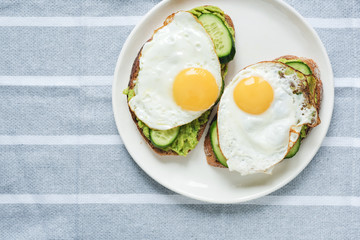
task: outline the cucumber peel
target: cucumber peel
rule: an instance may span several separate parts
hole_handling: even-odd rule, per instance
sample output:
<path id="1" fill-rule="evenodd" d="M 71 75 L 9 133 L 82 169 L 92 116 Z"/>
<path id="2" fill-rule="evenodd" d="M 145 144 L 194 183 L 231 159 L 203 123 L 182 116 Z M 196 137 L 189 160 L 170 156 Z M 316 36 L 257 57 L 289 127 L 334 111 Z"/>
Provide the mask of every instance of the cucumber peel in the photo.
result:
<path id="1" fill-rule="evenodd" d="M 153 145 L 159 148 L 164 148 L 172 144 L 175 140 L 179 133 L 180 129 L 180 127 L 176 127 L 168 130 L 156 130 L 150 129 L 150 139 Z"/>
<path id="2" fill-rule="evenodd" d="M 306 75 L 311 75 L 312 73 L 310 69 L 305 63 L 301 62 L 287 62 L 286 64 L 291 67 L 297 70 Z"/>
<path id="3" fill-rule="evenodd" d="M 210 13 L 206 13 L 201 15 L 198 19 L 203 25 L 206 31 L 208 32 L 214 43 L 216 52 L 219 58 L 220 63 L 227 63 L 233 59 L 236 52 L 235 47 L 234 41 L 232 35 L 229 30 L 224 23 L 219 17 L 215 15 Z"/>
<path id="4" fill-rule="evenodd" d="M 299 149 L 301 144 L 301 137 L 299 136 L 296 142 L 290 150 L 285 157 L 286 158 L 290 158 L 294 156 L 295 156 Z"/>
<path id="5" fill-rule="evenodd" d="M 210 128 L 210 139 L 212 148 L 215 155 L 217 159 L 223 166 L 228 167 L 227 163 L 227 160 L 223 155 L 220 149 L 218 140 L 217 125 L 217 120 L 214 120 L 211 125 Z"/>

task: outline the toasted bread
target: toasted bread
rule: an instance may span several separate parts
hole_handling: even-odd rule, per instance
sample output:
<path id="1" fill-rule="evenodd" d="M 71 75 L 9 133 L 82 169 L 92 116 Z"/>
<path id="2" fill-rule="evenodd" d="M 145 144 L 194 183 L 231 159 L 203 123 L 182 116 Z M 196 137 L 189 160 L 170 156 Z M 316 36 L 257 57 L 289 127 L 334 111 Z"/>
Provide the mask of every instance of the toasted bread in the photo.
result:
<path id="1" fill-rule="evenodd" d="M 144 134 L 142 130 L 139 126 L 136 117 L 135 113 L 132 111 L 130 107 L 129 106 L 129 110 L 131 114 L 132 118 L 138 129 L 140 133 L 144 139 L 152 149 L 154 151 L 158 154 L 161 155 L 178 155 L 177 153 L 171 150 L 167 151 L 165 151 L 159 148 L 155 147 L 152 143 Z M 137 56 L 133 64 L 129 82 L 128 87 L 129 89 L 133 89 L 135 87 L 136 83 L 136 79 L 137 79 L 140 68 L 140 64 L 139 60 L 141 56 L 142 47 L 139 51 Z M 173 13 L 166 18 L 162 26 L 154 31 L 154 33 L 168 24 L 173 20 L 175 13 Z M 204 132 L 207 123 L 209 119 L 209 116 L 207 120 L 203 125 L 201 125 L 199 132 L 198 130 L 197 139 L 199 141 Z M 225 14 L 225 19 L 229 26 L 233 28 L 235 32 L 233 23 L 230 17 L 231 16 L 229 16 Z M 147 41 L 147 42 L 151 41 L 152 37 Z M 129 99 L 126 100 L 129 102 Z"/>
<path id="2" fill-rule="evenodd" d="M 317 93 L 318 99 L 317 104 L 316 102 L 316 107 L 319 113 L 322 97 L 322 83 L 320 79 L 320 71 L 316 63 L 311 59 L 304 58 L 300 58 L 296 56 L 290 55 L 286 55 L 278 58 L 274 59 L 274 61 L 278 61 L 280 59 L 285 59 L 290 60 L 294 59 L 299 59 L 308 65 L 317 81 L 317 86 L 316 84 L 315 92 Z M 214 152 L 211 145 L 210 132 L 209 130 L 205 138 L 204 145 L 204 149 L 206 157 L 208 164 L 214 167 L 226 168 L 219 162 L 218 162 Z M 308 133 L 312 129 L 309 127 L 306 132 Z M 212 123 L 216 118 L 216 114 L 215 117 L 212 119 Z"/>

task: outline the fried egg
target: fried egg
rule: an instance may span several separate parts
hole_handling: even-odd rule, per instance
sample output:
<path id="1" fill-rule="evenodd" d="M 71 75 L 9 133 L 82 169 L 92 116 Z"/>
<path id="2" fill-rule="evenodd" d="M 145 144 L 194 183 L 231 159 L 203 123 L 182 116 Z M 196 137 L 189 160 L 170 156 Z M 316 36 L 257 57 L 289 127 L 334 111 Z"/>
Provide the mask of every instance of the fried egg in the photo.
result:
<path id="1" fill-rule="evenodd" d="M 250 66 L 240 71 L 233 79 L 224 92 L 219 104 L 218 111 L 218 137 L 220 149 L 227 160 L 227 164 L 230 171 L 236 171 L 244 175 L 262 172 L 268 173 L 274 165 L 278 163 L 284 158 L 299 136 L 302 125 L 316 126 L 319 122 L 318 114 L 313 101 L 309 96 L 307 84 L 305 76 L 281 63 L 275 62 L 261 62 Z"/>
<path id="2" fill-rule="evenodd" d="M 214 43 L 202 25 L 191 13 L 180 11 L 174 15 L 172 21 L 166 24 L 155 32 L 151 41 L 148 41 L 143 47 L 139 61 L 140 68 L 134 89 L 135 95 L 129 102 L 129 106 L 136 116 L 148 126 L 153 129 L 162 130 L 166 130 L 186 124 L 201 116 L 204 112 L 213 106 L 219 96 L 222 84 L 221 69 L 218 57 L 215 51 Z"/>

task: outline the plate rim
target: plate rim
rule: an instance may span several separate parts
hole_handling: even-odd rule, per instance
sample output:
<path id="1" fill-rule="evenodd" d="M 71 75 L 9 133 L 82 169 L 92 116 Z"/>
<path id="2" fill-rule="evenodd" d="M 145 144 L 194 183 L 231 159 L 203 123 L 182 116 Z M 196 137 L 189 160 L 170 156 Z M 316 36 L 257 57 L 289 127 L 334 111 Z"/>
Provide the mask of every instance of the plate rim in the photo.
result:
<path id="1" fill-rule="evenodd" d="M 326 63 L 329 67 L 329 73 L 330 75 L 327 84 L 330 84 L 330 89 L 331 103 L 329 111 L 330 119 L 324 128 L 324 133 L 317 147 L 317 151 L 310 155 L 307 161 L 292 174 L 277 184 L 261 192 L 238 198 L 233 198 L 226 201 L 220 201 L 215 199 L 211 199 L 207 197 L 202 197 L 173 187 L 169 184 L 161 180 L 155 175 L 142 166 L 141 161 L 136 160 L 135 154 L 129 150 L 126 141 L 122 141 L 128 152 L 136 164 L 149 176 L 159 184 L 174 192 L 193 199 L 205 202 L 219 204 L 234 204 L 253 200 L 267 195 L 283 187 L 297 177 L 310 163 L 319 149 L 328 131 L 333 113 L 334 105 L 334 79 L 332 65 L 324 45 L 314 28 L 291 6 L 282 0 L 272 0 L 271 3 L 280 5 L 298 18 L 302 22 L 315 38 L 319 45 L 321 50 L 324 54 Z M 136 25 L 128 36 L 122 47 L 116 63 L 112 85 L 112 105 L 115 122 L 119 135 L 123 140 L 120 124 L 121 120 L 119 116 L 115 99 L 115 95 L 118 94 L 117 81 L 119 73 L 119 69 L 121 65 L 121 61 L 124 57 L 125 49 L 127 49 L 130 44 L 130 40 L 135 34 L 146 19 L 160 8 L 167 4 L 177 1 L 175 0 L 163 0 L 156 5 L 142 17 L 141 21 Z M 208 129 L 208 125 L 206 129 Z"/>

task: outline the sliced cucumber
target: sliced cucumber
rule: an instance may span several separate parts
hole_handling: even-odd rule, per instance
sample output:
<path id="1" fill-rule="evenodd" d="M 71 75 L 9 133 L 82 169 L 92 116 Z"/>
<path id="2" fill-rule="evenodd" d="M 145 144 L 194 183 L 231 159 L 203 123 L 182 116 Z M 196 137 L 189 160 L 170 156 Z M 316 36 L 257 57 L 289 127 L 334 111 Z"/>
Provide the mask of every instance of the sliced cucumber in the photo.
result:
<path id="1" fill-rule="evenodd" d="M 302 62 L 297 61 L 295 62 L 286 62 L 287 65 L 297 70 L 306 75 L 311 75 L 312 73 L 310 68 L 306 64 Z"/>
<path id="2" fill-rule="evenodd" d="M 285 157 L 286 158 L 290 158 L 294 156 L 295 156 L 299 149 L 301 144 L 301 137 L 299 136 L 297 141 L 296 142 L 290 150 Z"/>
<path id="3" fill-rule="evenodd" d="M 220 91 L 220 93 L 214 105 L 216 105 L 220 100 L 224 90 L 224 84 L 225 86 L 224 79 L 222 79 L 222 85 Z"/>
<path id="4" fill-rule="evenodd" d="M 217 124 L 217 120 L 214 120 L 210 127 L 210 135 L 211 145 L 214 153 L 217 159 L 223 166 L 228 167 L 228 166 L 226 162 L 227 161 L 226 159 L 223 155 L 220 149 L 218 141 Z"/>
<path id="5" fill-rule="evenodd" d="M 220 63 L 226 63 L 230 61 L 234 58 L 235 52 L 235 46 L 233 38 L 227 27 L 221 19 L 215 15 L 210 13 L 206 13 L 201 15 L 198 19 L 203 25 L 206 31 L 208 32 L 214 43 L 216 52 L 219 57 Z"/>
<path id="6" fill-rule="evenodd" d="M 172 129 L 166 130 L 156 130 L 150 129 L 150 139 L 154 146 L 155 146 L 159 148 L 163 148 L 168 146 L 172 144 L 175 140 L 179 133 L 180 129 L 180 127 L 177 127 Z"/>
<path id="7" fill-rule="evenodd" d="M 289 66 L 299 71 L 305 75 L 312 75 L 312 72 L 308 65 L 303 62 L 300 60 L 290 61 L 284 60 L 283 62 Z M 301 139 L 305 137 L 306 135 L 306 130 L 307 126 L 304 125 L 301 130 L 301 134 L 296 142 L 290 150 L 285 157 L 286 158 L 290 158 L 296 155 L 296 154 L 299 150 L 301 143 Z M 312 81 L 309 80 L 309 78 L 313 78 L 312 76 L 308 77 L 308 83 Z M 313 84 L 309 84 L 310 90 L 311 92 L 311 86 L 312 88 Z"/>

